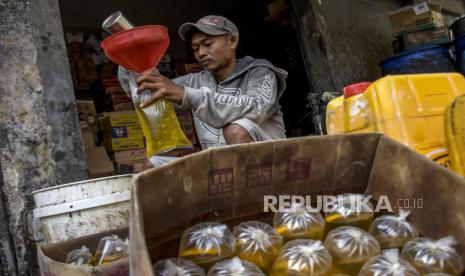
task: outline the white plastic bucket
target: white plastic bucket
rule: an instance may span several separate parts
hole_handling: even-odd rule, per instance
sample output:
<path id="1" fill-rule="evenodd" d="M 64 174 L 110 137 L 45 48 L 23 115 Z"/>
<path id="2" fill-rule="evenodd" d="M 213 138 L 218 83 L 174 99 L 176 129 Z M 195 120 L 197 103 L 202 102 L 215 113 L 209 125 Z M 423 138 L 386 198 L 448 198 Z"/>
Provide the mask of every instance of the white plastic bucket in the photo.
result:
<path id="1" fill-rule="evenodd" d="M 33 192 L 36 207 L 33 211 L 33 216 L 35 220 L 40 220 L 43 235 L 46 243 L 54 243 L 111 230 L 128 227 L 130 204 L 130 186 L 133 175 L 121 175 L 71 183 L 44 189 Z"/>

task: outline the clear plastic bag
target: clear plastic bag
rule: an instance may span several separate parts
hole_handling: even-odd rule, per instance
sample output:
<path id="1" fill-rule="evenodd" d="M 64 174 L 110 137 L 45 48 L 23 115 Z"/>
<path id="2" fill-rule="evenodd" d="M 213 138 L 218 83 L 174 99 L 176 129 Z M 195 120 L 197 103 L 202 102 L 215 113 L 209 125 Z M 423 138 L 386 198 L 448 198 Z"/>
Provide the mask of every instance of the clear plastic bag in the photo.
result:
<path id="1" fill-rule="evenodd" d="M 463 261 L 460 255 L 455 250 L 453 246 L 457 244 L 456 240 L 453 237 L 449 236 L 438 240 L 434 240 L 427 238 L 417 238 L 406 243 L 400 256 L 412 264 L 421 274 L 433 273 L 443 273 L 455 275 L 460 275 L 464 269 Z"/>
<path id="2" fill-rule="evenodd" d="M 406 220 L 406 219 L 410 213 L 409 211 L 401 210 L 399 212 L 399 216 L 389 215 L 382 216 L 375 219 L 370 227 L 369 232 L 372 235 L 377 239 L 382 249 L 391 248 L 400 248 L 406 243 L 414 238 L 418 237 L 418 232 L 414 226 Z"/>
<path id="3" fill-rule="evenodd" d="M 160 154 L 176 148 L 190 148 L 193 146 L 182 130 L 177 117 L 172 103 L 164 99 L 159 100 L 147 107 L 141 109 L 140 104 L 150 98 L 152 94 L 149 90 L 143 91 L 139 96 L 137 93 L 137 85 L 135 81 L 139 75 L 138 73 L 131 72 L 129 80 L 132 97 L 137 115 L 143 131 L 146 140 L 147 156 L 149 157 L 153 155 Z"/>
<path id="4" fill-rule="evenodd" d="M 314 276 L 327 275 L 332 266 L 332 257 L 329 252 L 319 240 L 298 239 L 289 242 L 286 244 L 276 260 L 269 275 L 274 276 L 290 275 L 297 276 Z"/>
<path id="5" fill-rule="evenodd" d="M 204 276 L 206 275 L 203 269 L 201 268 L 193 262 L 189 260 L 180 258 L 169 258 L 167 259 L 161 260 L 155 263 L 153 267 L 153 271 L 155 276 Z"/>
<path id="6" fill-rule="evenodd" d="M 129 257 L 129 251 L 128 240 L 124 241 L 116 236 L 114 235 L 112 236 L 107 236 L 102 238 L 99 242 L 95 256 L 95 265 L 101 265 L 110 262 L 116 261 L 125 258 Z"/>
<path id="7" fill-rule="evenodd" d="M 93 255 L 90 251 L 86 246 L 82 246 L 80 249 L 76 249 L 69 252 L 67 255 L 65 262 L 66 264 L 79 265 L 88 264 L 92 264 L 93 259 Z"/>
<path id="8" fill-rule="evenodd" d="M 343 194 L 337 196 L 337 199 L 333 207 L 327 206 L 326 209 L 333 209 L 330 211 L 325 213 L 326 228 L 326 232 L 328 232 L 339 227 L 344 226 L 350 226 L 359 227 L 367 232 L 372 222 L 374 217 L 373 206 L 371 203 L 364 204 L 365 195 L 361 194 Z"/>
<path id="9" fill-rule="evenodd" d="M 330 231 L 325 240 L 324 244 L 332 256 L 333 258 L 333 265 L 334 273 L 339 274 L 357 275 L 363 264 L 370 258 L 381 254 L 381 249 L 377 240 L 368 233 L 362 229 L 350 226 L 344 226 Z"/>
<path id="10" fill-rule="evenodd" d="M 242 260 L 237 257 L 231 259 L 225 260 L 217 263 L 208 271 L 208 276 L 265 276 L 265 274 L 254 264 L 250 262 Z"/>
<path id="11" fill-rule="evenodd" d="M 242 259 L 253 263 L 264 271 L 268 271 L 282 248 L 283 244 L 283 238 L 277 233 L 275 229 L 268 224 L 256 221 L 248 221 L 240 224 L 234 228 L 233 233 L 236 240 L 236 254 Z"/>
<path id="12" fill-rule="evenodd" d="M 226 225 L 215 222 L 208 222 L 195 225 L 185 231 L 181 239 L 180 246 L 179 257 L 191 260 L 205 269 L 209 269 L 215 262 L 229 258 L 233 256 L 235 252 L 235 240 L 232 234 Z"/>
<path id="13" fill-rule="evenodd" d="M 397 250 L 390 250 L 385 253 L 381 256 L 372 257 L 364 264 L 358 276 L 381 276 L 379 275 L 388 276 L 421 276 L 417 271 L 411 264 L 406 261 L 401 259 Z"/>
<path id="14" fill-rule="evenodd" d="M 275 228 L 280 235 L 282 235 L 285 241 L 296 239 L 302 239 L 323 240 L 325 232 L 325 222 L 322 216 L 319 212 L 310 212 L 304 207 L 291 206 L 290 210 L 287 212 L 279 212 L 275 214 L 273 223 Z"/>

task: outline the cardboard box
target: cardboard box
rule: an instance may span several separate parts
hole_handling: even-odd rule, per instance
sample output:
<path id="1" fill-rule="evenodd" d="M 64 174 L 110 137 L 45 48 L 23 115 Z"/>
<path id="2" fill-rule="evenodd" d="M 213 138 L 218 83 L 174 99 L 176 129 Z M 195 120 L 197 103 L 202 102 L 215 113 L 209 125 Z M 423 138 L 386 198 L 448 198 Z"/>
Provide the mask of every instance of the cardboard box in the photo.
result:
<path id="1" fill-rule="evenodd" d="M 107 136 L 105 137 L 104 138 L 104 144 L 105 148 L 109 151 L 113 151 L 128 150 L 133 149 L 144 148 L 145 146 L 145 141 L 143 136 L 139 137 L 131 138 L 110 138 Z"/>
<path id="2" fill-rule="evenodd" d="M 117 174 L 130 174 L 139 173 L 143 171 L 144 169 L 144 161 L 141 162 L 131 162 L 115 163 L 116 170 Z"/>
<path id="3" fill-rule="evenodd" d="M 271 3 L 267 5 L 269 15 L 272 16 L 277 15 L 283 12 L 288 9 L 288 7 L 284 0 L 276 0 Z"/>
<path id="4" fill-rule="evenodd" d="M 145 147 L 140 149 L 134 149 L 114 152 L 112 156 L 113 161 L 120 163 L 135 162 L 142 161 L 146 159 L 146 151 Z"/>
<path id="5" fill-rule="evenodd" d="M 443 16 L 441 13 L 441 6 L 434 4 L 424 2 L 414 5 L 407 6 L 395 11 L 390 13 L 391 27 L 394 36 L 396 36 L 407 33 L 440 27 L 444 26 L 444 21 Z"/>
<path id="6" fill-rule="evenodd" d="M 142 129 L 143 128 L 139 125 L 135 125 L 133 126 L 123 126 L 107 128 L 104 131 L 104 137 L 107 138 L 142 138 L 144 137 Z"/>
<path id="7" fill-rule="evenodd" d="M 95 139 L 95 133 L 93 132 L 81 132 L 84 146 L 85 149 L 92 148 L 96 146 Z"/>
<path id="8" fill-rule="evenodd" d="M 87 162 L 87 166 L 89 171 L 89 178 L 96 178 L 101 177 L 110 176 L 114 174 L 114 169 L 113 164 L 110 159 L 104 147 L 95 147 L 86 149 Z"/>
<path id="9" fill-rule="evenodd" d="M 152 264 L 159 259 L 178 255 L 179 240 L 184 230 L 198 222 L 213 221 L 226 223 L 230 227 L 248 220 L 258 220 L 272 224 L 274 213 L 264 211 L 265 196 L 310 196 L 312 200 L 319 195 L 338 195 L 344 193 L 365 193 L 372 196 L 375 204 L 382 196 L 389 202 L 395 213 L 401 208 L 410 210 L 411 214 L 408 219 L 422 235 L 436 239 L 450 235 L 454 236 L 458 242 L 456 249 L 465 258 L 465 200 L 465 180 L 447 169 L 438 165 L 403 145 L 381 134 L 359 134 L 310 137 L 237 145 L 205 150 L 158 168 L 145 171 L 135 176 L 132 187 L 130 227 L 131 275 L 153 275 Z M 418 203 L 421 198 L 421 209 Z"/>
<path id="10" fill-rule="evenodd" d="M 117 112 L 104 112 L 103 115 L 104 117 L 99 121 L 101 129 L 104 130 L 110 127 L 127 126 L 140 125 L 137 115 L 135 111 L 121 111 Z"/>
<path id="11" fill-rule="evenodd" d="M 114 88 L 116 89 L 109 93 L 105 95 L 104 105 L 104 109 L 108 111 L 125 111 L 132 110 L 134 109 L 132 101 L 124 91 L 119 87 L 113 87 L 106 89 L 108 90 Z M 119 90 L 115 90 L 117 89 L 121 89 Z"/>
<path id="12" fill-rule="evenodd" d="M 82 124 L 81 125 L 81 130 L 85 132 L 88 131 L 98 132 L 98 125 L 96 109 L 93 101 L 91 100 L 76 100 L 76 103 L 79 121 L 84 123 Z"/>
<path id="13" fill-rule="evenodd" d="M 86 265 L 77 266 L 64 263 L 67 255 L 72 250 L 81 248 L 84 245 L 89 248 L 94 254 L 99 242 L 102 237 L 112 235 L 116 235 L 124 239 L 129 235 L 128 228 L 124 229 L 99 233 L 68 241 L 47 245 L 40 246 L 37 251 L 40 270 L 41 275 L 56 276 L 61 275 L 84 276 L 124 276 L 129 275 L 129 260 L 128 258 L 112 262 L 99 267 L 94 267 Z"/>
<path id="14" fill-rule="evenodd" d="M 446 43 L 450 42 L 450 38 L 448 28 L 444 26 L 445 27 L 440 27 L 428 30 L 421 31 L 417 32 L 409 33 L 403 36 L 404 49 L 414 48 L 415 47 L 433 43 L 435 44 Z"/>

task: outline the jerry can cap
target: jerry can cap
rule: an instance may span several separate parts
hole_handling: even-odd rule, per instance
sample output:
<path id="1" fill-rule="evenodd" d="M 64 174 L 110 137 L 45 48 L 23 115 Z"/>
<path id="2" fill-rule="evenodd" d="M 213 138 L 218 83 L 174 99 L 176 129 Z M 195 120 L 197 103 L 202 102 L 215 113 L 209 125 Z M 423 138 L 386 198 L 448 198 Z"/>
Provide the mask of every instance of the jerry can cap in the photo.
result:
<path id="1" fill-rule="evenodd" d="M 352 84 L 344 87 L 343 89 L 343 93 L 345 98 L 363 93 L 371 84 L 371 82 L 359 82 L 361 83 Z"/>

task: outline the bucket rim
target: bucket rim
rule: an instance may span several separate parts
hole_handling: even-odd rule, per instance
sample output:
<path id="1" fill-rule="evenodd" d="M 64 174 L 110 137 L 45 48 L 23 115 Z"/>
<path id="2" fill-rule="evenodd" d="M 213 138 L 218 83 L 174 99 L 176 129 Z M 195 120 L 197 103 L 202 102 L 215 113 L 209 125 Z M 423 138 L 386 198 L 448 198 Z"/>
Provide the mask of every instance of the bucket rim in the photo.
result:
<path id="1" fill-rule="evenodd" d="M 131 177 L 135 175 L 133 174 L 125 174 L 121 175 L 118 175 L 105 177 L 99 178 L 90 179 L 74 182 L 67 183 L 37 190 L 32 192 L 32 196 L 33 195 L 60 188 L 71 186 L 88 182 L 94 182 L 103 180 L 107 180 L 117 178 L 122 178 Z"/>

